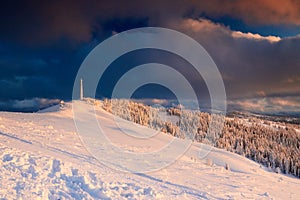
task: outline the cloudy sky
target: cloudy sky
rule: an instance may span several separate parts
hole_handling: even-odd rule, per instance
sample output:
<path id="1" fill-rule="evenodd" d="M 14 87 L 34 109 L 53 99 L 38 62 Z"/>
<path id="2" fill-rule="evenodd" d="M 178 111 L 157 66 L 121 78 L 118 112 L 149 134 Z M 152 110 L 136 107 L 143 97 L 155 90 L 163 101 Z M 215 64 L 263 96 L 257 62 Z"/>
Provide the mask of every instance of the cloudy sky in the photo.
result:
<path id="1" fill-rule="evenodd" d="M 0 110 L 27 110 L 55 103 L 60 99 L 66 100 L 71 99 L 73 83 L 77 72 L 83 60 L 93 48 L 104 40 L 117 33 L 134 28 L 152 26 L 170 28 L 186 34 L 200 43 L 209 53 L 219 68 L 225 84 L 229 108 L 259 112 L 287 112 L 291 113 L 300 112 L 300 2 L 295 0 L 284 0 L 280 1 L 264 0 L 241 1 L 203 0 L 125 1 L 73 1 L 59 0 L 38 2 L 34 1 L 13 1 L 2 1 L 0 7 Z M 178 70 L 187 71 L 187 64 L 163 52 L 137 52 L 133 55 L 124 56 L 115 62 L 102 81 L 106 83 L 106 87 L 98 90 L 97 97 L 108 97 L 116 81 L 121 75 L 120 65 L 124 69 L 139 64 L 165 59 L 166 64 L 175 65 Z M 174 97 L 164 89 L 157 86 L 151 86 L 138 90 L 135 97 L 169 99 Z M 199 94 L 205 90 L 202 81 L 198 82 L 191 77 L 193 84 L 198 85 L 196 90 Z M 156 87 L 155 94 L 151 93 Z"/>

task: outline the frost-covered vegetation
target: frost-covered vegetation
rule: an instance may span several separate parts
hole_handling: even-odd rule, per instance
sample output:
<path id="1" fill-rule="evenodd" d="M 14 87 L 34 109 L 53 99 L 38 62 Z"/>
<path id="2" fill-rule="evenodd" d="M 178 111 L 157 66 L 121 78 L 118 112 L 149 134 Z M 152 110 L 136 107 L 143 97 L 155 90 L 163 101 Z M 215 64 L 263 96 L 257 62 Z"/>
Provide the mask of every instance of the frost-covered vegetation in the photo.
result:
<path id="1" fill-rule="evenodd" d="M 277 173 L 279 168 L 283 173 L 290 174 L 300 177 L 300 133 L 293 128 L 289 128 L 287 123 L 285 128 L 280 126 L 277 128 L 266 125 L 258 121 L 254 120 L 248 123 L 242 120 L 236 118 L 232 120 L 227 120 L 224 129 L 221 134 L 216 146 L 239 154 L 251 159 L 275 170 Z"/>
<path id="2" fill-rule="evenodd" d="M 220 148 L 242 155 L 266 166 L 278 173 L 279 172 L 290 174 L 300 177 L 300 129 L 299 125 L 277 122 L 251 117 L 247 118 L 227 117 L 223 125 L 222 120 L 224 116 L 197 111 L 186 110 L 178 108 L 155 108 L 139 103 L 127 100 L 110 100 L 106 99 L 103 103 L 102 107 L 107 111 L 127 120 L 165 132 L 179 138 L 183 138 L 187 137 L 192 139 L 196 142 L 208 143 Z M 173 116 L 178 118 L 177 122 L 164 118 L 162 114 L 165 111 L 169 116 Z M 220 125 L 225 126 L 220 130 Z"/>

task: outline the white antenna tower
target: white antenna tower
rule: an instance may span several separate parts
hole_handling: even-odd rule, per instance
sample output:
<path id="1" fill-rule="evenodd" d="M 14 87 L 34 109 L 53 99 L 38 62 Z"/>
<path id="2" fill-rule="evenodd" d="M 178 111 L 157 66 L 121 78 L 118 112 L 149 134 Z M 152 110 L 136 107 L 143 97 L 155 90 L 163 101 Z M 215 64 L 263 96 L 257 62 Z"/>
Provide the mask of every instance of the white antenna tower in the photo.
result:
<path id="1" fill-rule="evenodd" d="M 84 99 L 83 92 L 83 81 L 84 80 L 80 79 L 80 100 L 83 100 Z"/>

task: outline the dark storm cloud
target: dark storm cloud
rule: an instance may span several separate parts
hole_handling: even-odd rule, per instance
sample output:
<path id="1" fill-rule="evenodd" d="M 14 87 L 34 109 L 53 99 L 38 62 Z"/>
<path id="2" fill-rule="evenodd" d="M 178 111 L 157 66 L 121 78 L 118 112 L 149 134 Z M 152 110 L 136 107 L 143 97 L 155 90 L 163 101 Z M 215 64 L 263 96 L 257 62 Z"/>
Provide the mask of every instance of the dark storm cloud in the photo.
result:
<path id="1" fill-rule="evenodd" d="M 222 74 L 227 87 L 226 87 L 229 97 L 252 97 L 262 91 L 267 95 L 271 95 L 275 93 L 287 94 L 294 93 L 300 93 L 300 90 L 298 77 L 300 73 L 300 59 L 299 55 L 300 41 L 299 37 L 281 39 L 273 36 L 264 37 L 257 34 L 245 33 L 230 30 L 228 27 L 203 19 L 196 20 L 192 19 L 186 19 L 174 25 L 174 27 L 188 34 L 198 41 L 207 49 L 217 64 Z"/>
<path id="2" fill-rule="evenodd" d="M 46 108 L 50 106 L 59 104 L 61 100 L 57 99 L 53 99 L 37 98 L 34 98 L 30 99 L 18 100 L 0 101 L 0 110 L 9 111 L 14 111 L 31 112 Z"/>
<path id="3" fill-rule="evenodd" d="M 208 20 L 202 19 L 195 20 L 193 19 L 182 20 L 181 26 L 175 25 L 181 30 L 183 30 L 205 46 L 217 64 L 223 76 L 225 83 L 227 94 L 229 98 L 228 105 L 230 110 L 234 109 L 268 113 L 276 113 L 283 111 L 294 113 L 299 113 L 300 81 L 300 59 L 299 55 L 300 45 L 300 37 L 280 38 L 272 36 L 264 37 L 258 34 L 244 33 L 233 31 L 223 25 L 214 23 Z"/>
<path id="4" fill-rule="evenodd" d="M 10 1 L 3 3 L 0 9 L 0 15 L 1 19 L 0 24 L 0 34 L 2 38 L 13 41 L 18 41 L 27 44 L 39 44 L 50 45 L 54 42 L 59 42 L 63 41 L 79 43 L 83 42 L 87 42 L 91 40 L 94 34 L 100 34 L 107 31 L 120 31 L 137 26 L 145 25 L 145 20 L 149 16 L 156 21 L 158 15 L 169 15 L 167 14 L 162 14 L 165 8 L 169 4 L 165 3 L 134 1 L 86 1 L 82 0 L 76 1 L 63 0 L 61 1 Z M 139 18 L 142 18 L 142 22 L 139 22 Z"/>
<path id="5" fill-rule="evenodd" d="M 42 97 L 58 98 L 59 97 L 64 98 L 70 95 L 71 86 L 68 82 L 72 81 L 77 69 L 73 69 L 75 59 L 67 59 L 71 56 L 65 52 L 60 55 L 57 55 L 50 50 L 45 51 L 35 50 L 32 49 L 14 48 L 14 50 L 1 54 L 0 55 L 0 67 L 1 71 L 0 76 L 0 100 L 4 101 L 11 99 L 16 99 L 20 100 L 25 98 Z"/>
<path id="6" fill-rule="evenodd" d="M 243 1 L 237 0 L 229 1 L 215 0 L 207 1 L 207 3 L 203 3 L 203 1 L 192 1 L 197 5 L 196 8 L 198 11 L 213 17 L 230 16 L 243 21 L 248 24 L 258 25 L 283 24 L 300 24 L 300 2 L 296 0 L 281 0 L 277 1 L 267 0 L 261 0 Z"/>
<path id="7" fill-rule="evenodd" d="M 149 25 L 154 26 L 164 26 L 170 21 L 176 20 L 184 17 L 197 17 L 204 15 L 211 17 L 228 16 L 228 15 L 241 20 L 249 24 L 283 24 L 300 25 L 300 2 L 292 0 L 275 1 L 265 0 L 246 1 L 196 0 L 175 1 L 171 0 L 160 1 L 158 0 L 151 0 L 137 1 L 139 0 L 127 1 L 118 0 L 116 1 L 102 1 L 92 0 L 88 1 L 82 0 L 73 1 L 69 0 L 39 1 L 19 1 L 13 0 L 1 3 L 0 12 L 1 21 L 0 24 L 0 35 L 13 41 L 17 40 L 29 43 L 45 43 L 50 44 L 58 40 L 66 40 L 78 42 L 86 42 L 91 39 L 93 30 L 99 21 L 104 23 L 113 18 L 128 18 L 132 17 L 139 18 L 149 17 Z"/>
<path id="8" fill-rule="evenodd" d="M 34 44 L 41 43 L 50 44 L 58 40 L 64 39 L 78 41 L 85 41 L 89 37 L 90 29 L 88 21 L 81 12 L 80 4 L 73 4 L 72 2 L 62 1 L 55 1 L 51 2 L 43 1 L 7 1 L 1 5 L 0 11 L 1 21 L 1 37 L 13 41 L 22 42 L 29 44 Z"/>
<path id="9" fill-rule="evenodd" d="M 283 32 L 285 27 L 293 27 L 299 28 L 300 22 L 300 4 L 296 1 L 291 0 L 279 1 L 262 0 L 248 1 L 195 0 L 177 1 L 170 0 L 162 1 L 157 0 L 151 1 L 83 1 L 59 0 L 49 1 L 11 1 L 1 2 L 0 11 L 0 99 L 4 101 L 10 99 L 31 99 L 35 97 L 52 98 L 70 98 L 74 79 L 78 69 L 85 56 L 98 44 L 105 39 L 114 34 L 133 28 L 148 26 L 158 26 L 175 29 L 191 36 L 206 48 L 217 64 L 225 81 L 227 94 L 231 100 L 248 97 L 255 98 L 265 96 L 274 97 L 299 96 L 300 92 L 300 37 L 281 38 L 276 37 L 278 32 L 269 35 L 243 32 L 244 28 L 239 31 L 239 21 L 244 25 L 254 27 L 257 32 L 264 26 L 274 26 L 281 27 Z M 221 19 L 226 16 L 233 20 L 224 26 Z M 182 65 L 182 71 L 189 71 Z M 199 81 L 190 76 L 191 81 Z M 270 105 L 277 102 L 269 101 Z M 197 88 L 201 92 L 203 87 Z M 134 59 L 129 65 L 135 63 Z"/>

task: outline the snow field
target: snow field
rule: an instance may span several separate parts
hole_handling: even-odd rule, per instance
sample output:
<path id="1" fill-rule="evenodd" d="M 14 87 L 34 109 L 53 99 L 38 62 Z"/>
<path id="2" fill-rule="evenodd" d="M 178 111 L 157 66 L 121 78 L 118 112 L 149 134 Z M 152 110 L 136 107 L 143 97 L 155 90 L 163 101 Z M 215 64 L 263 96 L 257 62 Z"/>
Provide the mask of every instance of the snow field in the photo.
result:
<path id="1" fill-rule="evenodd" d="M 272 172 L 256 163 L 238 155 L 220 149 L 212 148 L 204 144 L 194 143 L 186 153 L 171 165 L 160 170 L 149 173 L 124 173 L 107 167 L 100 163 L 88 153 L 78 136 L 73 122 L 71 106 L 67 104 L 63 110 L 48 109 L 52 112 L 36 113 L 16 113 L 0 112 L 0 199 L 115 199 L 300 199 L 300 179 Z M 130 151 L 139 152 L 151 151 L 155 145 L 160 146 L 156 140 L 154 145 L 150 140 L 140 144 L 135 144 L 130 141 L 122 140 L 117 128 L 113 126 L 113 121 L 107 117 L 108 113 L 100 109 L 96 111 L 98 119 L 102 122 L 105 130 L 112 134 L 111 139 L 115 139 L 116 143 Z M 140 126 L 135 126 L 128 122 L 124 122 L 124 126 L 130 131 L 142 134 L 149 130 Z M 172 137 L 164 134 L 159 134 L 156 139 L 162 143 Z M 204 153 L 210 152 L 205 158 L 199 159 L 199 152 Z M 225 164 L 229 165 L 230 170 L 225 169 Z"/>

